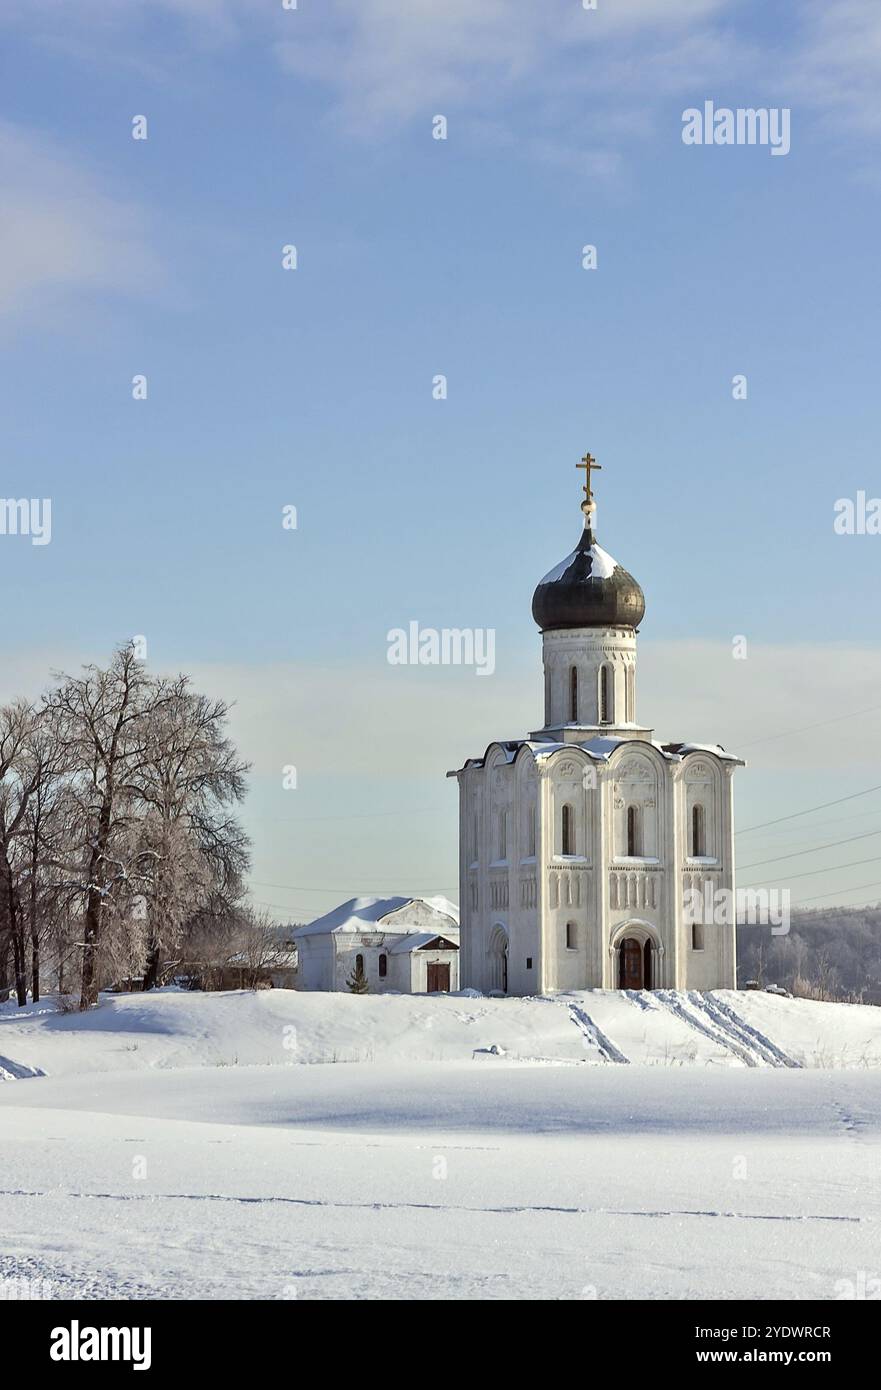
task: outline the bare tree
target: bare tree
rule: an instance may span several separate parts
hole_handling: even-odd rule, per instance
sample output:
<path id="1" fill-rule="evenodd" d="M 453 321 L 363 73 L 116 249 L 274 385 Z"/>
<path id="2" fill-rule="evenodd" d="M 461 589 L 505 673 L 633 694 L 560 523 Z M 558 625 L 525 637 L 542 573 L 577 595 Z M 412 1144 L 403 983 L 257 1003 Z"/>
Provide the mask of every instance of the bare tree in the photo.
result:
<path id="1" fill-rule="evenodd" d="M 279 958 L 280 950 L 280 926 L 264 908 L 259 910 L 248 908 L 241 913 L 238 940 L 239 948 L 235 956 L 235 962 L 242 971 L 242 983 L 248 987 L 254 987 L 263 971 L 275 965 Z"/>
<path id="2" fill-rule="evenodd" d="M 62 677 L 60 686 L 44 697 L 44 709 L 65 764 L 77 774 L 71 788 L 75 804 L 74 839 L 66 859 L 67 874 L 59 885 L 74 890 L 82 899 L 82 956 L 80 1008 L 85 1010 L 97 1001 L 99 953 L 109 924 L 127 922 L 126 901 L 144 886 L 146 869 L 133 836 L 133 795 L 138 791 L 137 778 L 143 769 L 148 745 L 148 715 L 160 698 L 136 656 L 133 644 L 120 646 L 106 670 L 90 664 L 79 677 Z"/>
<path id="3" fill-rule="evenodd" d="M 192 692 L 187 676 L 159 685 L 159 698 L 149 719 L 146 754 L 138 777 L 136 799 L 145 812 L 141 827 L 142 854 L 153 862 L 150 881 L 145 891 L 149 922 L 145 990 L 157 985 L 162 957 L 179 949 L 183 923 L 211 893 L 220 895 L 232 905 L 242 894 L 242 876 L 248 867 L 248 842 L 241 827 L 228 808 L 244 798 L 247 767 L 224 731 L 229 711 L 227 703 Z"/>
<path id="4" fill-rule="evenodd" d="M 228 705 L 193 692 L 186 676 L 169 679 L 148 676 L 130 643 L 116 650 L 107 669 L 88 665 L 80 676 L 60 676 L 37 710 L 22 700 L 0 710 L 0 987 L 5 984 L 9 956 L 19 1003 L 26 1003 L 29 967 L 33 998 L 39 998 L 42 955 L 48 942 L 61 993 L 79 968 L 79 1008 L 95 1004 L 102 981 L 145 973 L 145 988 L 157 982 L 162 963 L 179 948 L 184 923 L 207 908 L 202 922 L 230 923 L 243 892 L 242 878 L 248 866 L 248 841 L 232 809 L 244 798 L 246 768 L 226 732 Z"/>
<path id="5" fill-rule="evenodd" d="M 27 966 L 28 940 L 33 945 L 37 929 L 34 914 L 21 900 L 29 863 L 30 827 L 29 814 L 53 773 L 55 750 L 42 725 L 40 713 L 24 700 L 0 708 L 0 912 L 11 943 L 15 986 L 18 1003 L 23 1007 L 27 1001 Z M 38 998 L 39 955 L 36 951 L 34 987 Z"/>

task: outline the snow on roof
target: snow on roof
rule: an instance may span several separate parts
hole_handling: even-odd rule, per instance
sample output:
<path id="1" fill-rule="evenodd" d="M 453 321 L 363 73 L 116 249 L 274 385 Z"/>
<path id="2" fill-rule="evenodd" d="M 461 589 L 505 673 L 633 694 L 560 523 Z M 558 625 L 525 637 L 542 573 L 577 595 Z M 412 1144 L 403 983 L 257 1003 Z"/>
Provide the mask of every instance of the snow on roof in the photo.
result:
<path id="1" fill-rule="evenodd" d="M 359 897 L 348 900 L 326 914 L 292 933 L 294 940 L 307 936 L 332 933 L 352 933 L 359 934 L 378 930 L 386 918 L 413 903 L 423 903 L 436 912 L 452 919 L 453 924 L 458 925 L 458 907 L 443 896 L 410 897 L 393 896 L 388 898 L 370 897 Z"/>
<path id="2" fill-rule="evenodd" d="M 663 751 L 681 757 L 693 752 L 703 752 L 710 753 L 723 760 L 738 762 L 743 761 L 734 754 L 726 752 L 721 745 L 715 744 L 693 743 L 669 743 L 663 746 Z"/>
<path id="3" fill-rule="evenodd" d="M 654 740 L 639 740 L 625 739 L 608 736 L 597 736 L 591 739 L 565 742 L 555 741 L 528 741 L 527 744 L 536 759 L 545 758 L 559 751 L 565 750 L 571 751 L 578 749 L 597 760 L 607 761 L 616 748 L 624 744 L 649 743 L 663 754 L 662 746 Z"/>
<path id="4" fill-rule="evenodd" d="M 735 754 L 728 753 L 718 744 L 684 743 L 662 743 L 655 739 L 633 739 L 608 736 L 597 736 L 588 740 L 564 742 L 553 740 L 526 739 L 504 743 L 506 761 L 511 763 L 521 747 L 528 747 L 536 760 L 547 758 L 559 751 L 580 749 L 594 759 L 607 761 L 616 748 L 623 744 L 634 745 L 648 743 L 668 761 L 679 761 L 690 752 L 703 752 L 711 754 L 722 760 L 745 765 Z M 471 767 L 484 766 L 486 755 L 481 758 L 468 759 L 462 768 L 447 773 L 447 777 L 454 777 Z M 642 727 L 630 724 L 618 727 Z"/>
<path id="5" fill-rule="evenodd" d="M 601 547 L 595 543 L 587 550 L 592 562 L 589 578 L 609 579 L 619 564 Z M 541 579 L 540 584 L 554 583 L 562 578 L 582 551 L 577 548 Z"/>
<path id="6" fill-rule="evenodd" d="M 433 941 L 444 938 L 458 949 L 459 928 L 450 928 L 441 933 L 426 931 L 413 933 L 404 937 L 390 948 L 389 954 L 408 953 L 421 949 Z"/>

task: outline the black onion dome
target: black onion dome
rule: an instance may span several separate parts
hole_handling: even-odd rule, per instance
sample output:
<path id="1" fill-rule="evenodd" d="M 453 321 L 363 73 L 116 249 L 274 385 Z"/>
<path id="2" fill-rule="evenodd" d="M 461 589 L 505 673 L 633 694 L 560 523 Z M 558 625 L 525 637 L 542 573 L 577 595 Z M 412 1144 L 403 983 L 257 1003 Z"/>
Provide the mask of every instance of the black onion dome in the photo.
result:
<path id="1" fill-rule="evenodd" d="M 637 627 L 645 614 L 645 599 L 639 583 L 596 543 L 590 527 L 586 526 L 576 549 L 541 580 L 535 591 L 532 602 L 533 617 L 542 631 L 571 628 L 598 627 Z"/>

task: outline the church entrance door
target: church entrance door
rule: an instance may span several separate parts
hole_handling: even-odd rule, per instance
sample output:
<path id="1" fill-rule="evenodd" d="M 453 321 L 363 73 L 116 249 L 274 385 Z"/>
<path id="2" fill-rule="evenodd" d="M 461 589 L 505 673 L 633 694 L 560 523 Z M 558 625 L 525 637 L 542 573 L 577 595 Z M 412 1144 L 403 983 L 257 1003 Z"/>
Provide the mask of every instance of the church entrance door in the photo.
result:
<path id="1" fill-rule="evenodd" d="M 427 963 L 427 989 L 429 993 L 442 992 L 449 992 L 450 986 L 450 965 L 446 963 Z"/>
<path id="2" fill-rule="evenodd" d="M 642 943 L 634 937 L 627 937 L 622 940 L 619 949 L 619 988 L 631 990 L 641 990 L 645 988 L 645 958 Z"/>
<path id="3" fill-rule="evenodd" d="M 492 934 L 489 949 L 489 974 L 490 988 L 507 994 L 508 984 L 508 943 L 506 934 L 503 928 L 497 925 Z"/>

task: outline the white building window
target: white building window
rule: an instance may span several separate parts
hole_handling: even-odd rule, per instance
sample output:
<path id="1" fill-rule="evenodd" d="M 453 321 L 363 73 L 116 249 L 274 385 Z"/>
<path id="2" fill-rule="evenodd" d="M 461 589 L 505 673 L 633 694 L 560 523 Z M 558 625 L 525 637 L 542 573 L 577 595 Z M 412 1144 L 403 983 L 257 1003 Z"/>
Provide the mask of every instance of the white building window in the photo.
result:
<path id="1" fill-rule="evenodd" d="M 564 803 L 561 814 L 561 855 L 575 855 L 575 848 L 574 815 L 572 806 Z"/>
<path id="2" fill-rule="evenodd" d="M 570 677 L 569 700 L 570 705 L 569 716 L 569 721 L 576 724 L 578 720 L 578 673 L 577 669 L 574 665 L 570 670 Z"/>
<path id="3" fill-rule="evenodd" d="M 703 923 L 697 922 L 692 922 L 692 949 L 696 951 L 704 951 L 704 927 Z"/>
<path id="4" fill-rule="evenodd" d="M 526 857 L 535 857 L 536 851 L 536 807 L 530 806 L 527 812 L 526 839 Z"/>
<path id="5" fill-rule="evenodd" d="M 566 923 L 566 950 L 577 950 L 577 931 L 576 924 L 570 921 Z"/>
<path id="6" fill-rule="evenodd" d="M 641 844 L 639 808 L 632 805 L 627 808 L 626 817 L 627 857 L 639 857 L 641 853 Z"/>
<path id="7" fill-rule="evenodd" d="M 613 673 L 611 666 L 603 663 L 599 672 L 599 723 L 614 722 L 614 696 Z"/>
<path id="8" fill-rule="evenodd" d="M 508 819 L 508 812 L 505 810 L 501 810 L 498 816 L 498 829 L 497 858 L 504 861 L 507 857 Z"/>
<path id="9" fill-rule="evenodd" d="M 696 857 L 706 856 L 705 815 L 703 804 L 695 804 L 692 809 L 691 830 L 691 856 Z"/>

